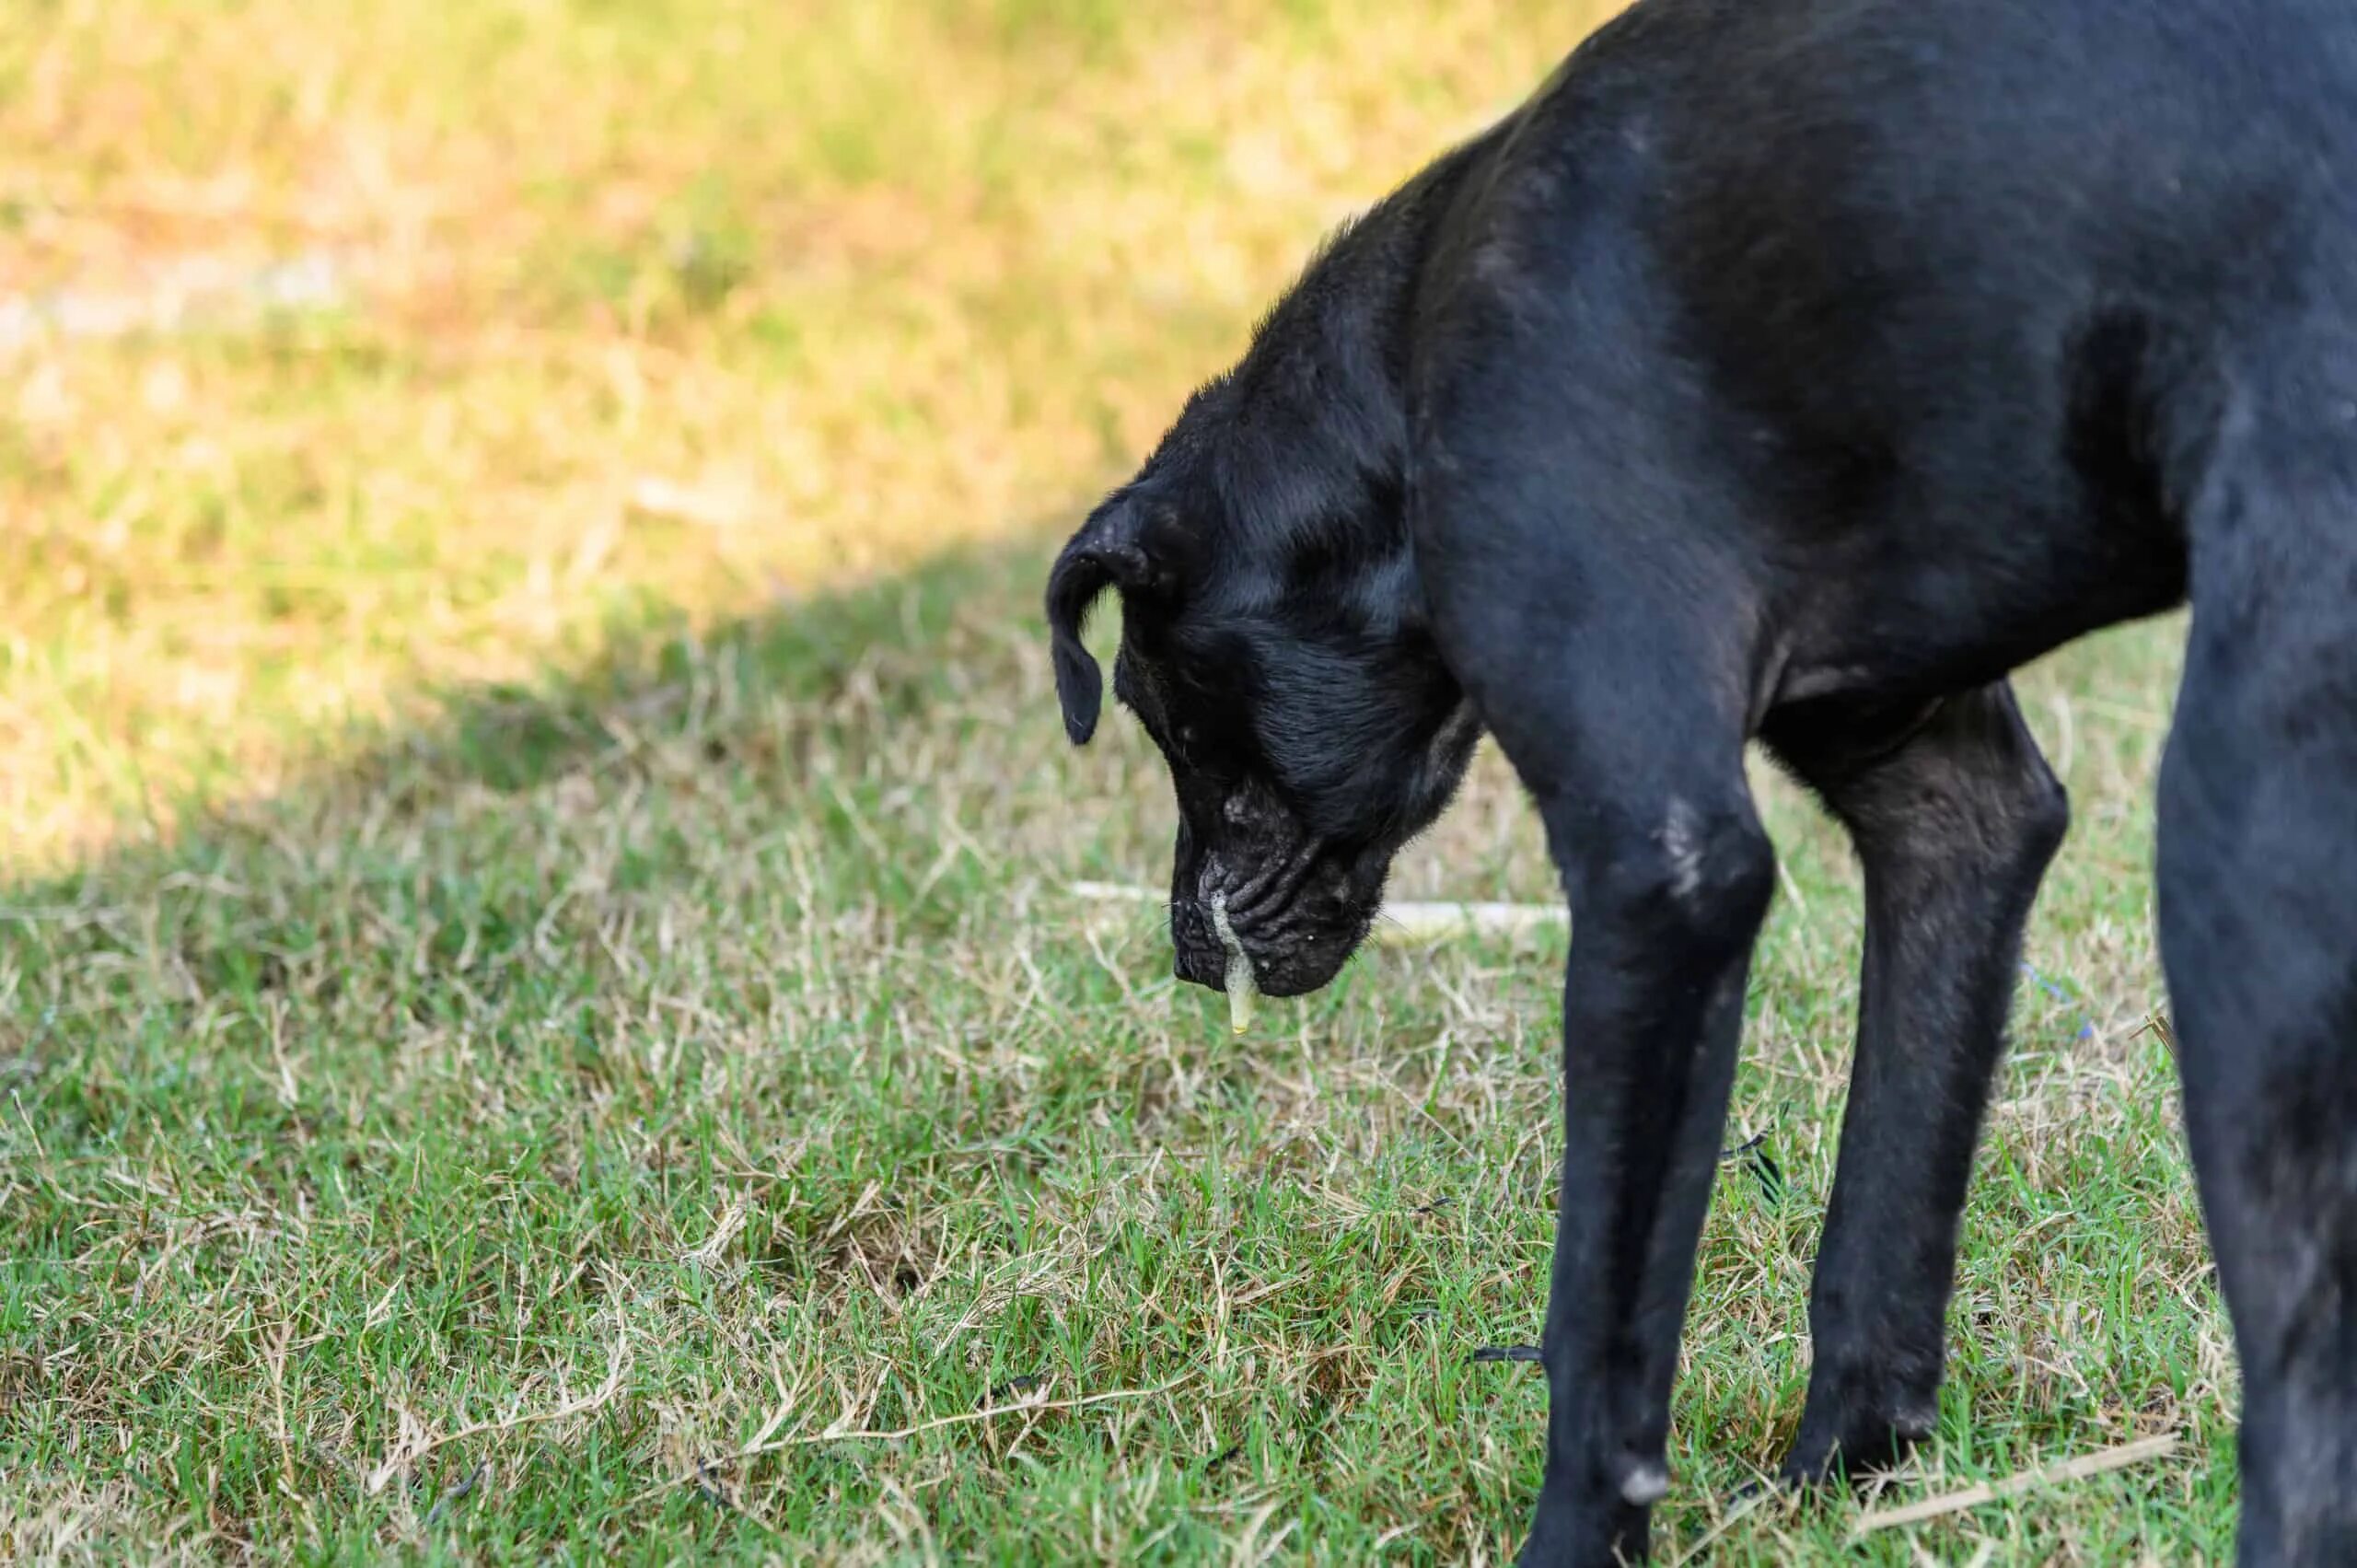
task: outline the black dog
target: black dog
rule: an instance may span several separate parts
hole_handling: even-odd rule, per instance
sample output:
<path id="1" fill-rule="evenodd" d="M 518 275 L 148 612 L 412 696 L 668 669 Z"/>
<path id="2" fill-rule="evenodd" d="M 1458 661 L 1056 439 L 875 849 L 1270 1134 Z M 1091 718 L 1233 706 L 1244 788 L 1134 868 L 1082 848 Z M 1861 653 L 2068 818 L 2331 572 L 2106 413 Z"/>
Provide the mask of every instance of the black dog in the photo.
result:
<path id="1" fill-rule="evenodd" d="M 1047 597 L 1065 723 L 1086 741 L 1100 701 L 1080 624 L 1109 585 L 1126 610 L 1114 685 L 1168 759 L 1180 804 L 1171 921 L 1180 976 L 1222 984 L 1215 896 L 1271 993 L 1323 984 L 1364 935 L 1394 850 L 1437 814 L 1486 728 L 1537 800 L 1576 922 L 1565 995 L 1566 1142 L 1543 1355 L 1552 1399 L 1546 1469 L 1525 1562 L 1592 1565 L 1643 1554 L 1665 1470 L 1668 1387 L 1736 1054 L 1748 954 L 1776 877 L 1742 766 L 1757 738 L 1845 822 L 1864 865 L 1868 922 L 1854 1082 L 1811 1304 L 1815 1367 L 1788 1477 L 1887 1459 L 1932 1426 L 1960 1210 L 2027 911 L 2068 813 L 2004 681 L 2014 667 L 2093 629 L 2192 602 L 2188 667 L 2160 784 L 2159 913 L 2195 1163 L 2244 1371 L 2242 1562 L 2357 1563 L 2357 10 L 2345 0 L 1645 0 L 1594 38 L 1519 112 L 1440 159 L 1335 241 L 1263 326 L 1240 366 L 1197 394 L 1143 470 L 1094 514 L 1056 565 Z"/>

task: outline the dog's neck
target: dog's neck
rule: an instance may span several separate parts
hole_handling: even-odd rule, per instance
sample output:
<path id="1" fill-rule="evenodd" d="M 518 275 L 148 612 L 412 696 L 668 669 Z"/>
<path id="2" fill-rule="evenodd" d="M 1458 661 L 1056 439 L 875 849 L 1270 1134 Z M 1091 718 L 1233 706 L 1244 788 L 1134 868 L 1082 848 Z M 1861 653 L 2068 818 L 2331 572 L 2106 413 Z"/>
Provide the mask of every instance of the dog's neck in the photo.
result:
<path id="1" fill-rule="evenodd" d="M 1408 341 L 1419 282 L 1434 231 L 1486 137 L 1442 157 L 1396 193 L 1332 238 L 1255 332 L 1251 347 L 1235 368 L 1198 391 L 1142 479 L 1159 470 L 1213 491 L 1218 515 L 1261 548 L 1298 545 L 1369 560 L 1399 554 L 1409 547 L 1401 503 L 1408 434 Z"/>

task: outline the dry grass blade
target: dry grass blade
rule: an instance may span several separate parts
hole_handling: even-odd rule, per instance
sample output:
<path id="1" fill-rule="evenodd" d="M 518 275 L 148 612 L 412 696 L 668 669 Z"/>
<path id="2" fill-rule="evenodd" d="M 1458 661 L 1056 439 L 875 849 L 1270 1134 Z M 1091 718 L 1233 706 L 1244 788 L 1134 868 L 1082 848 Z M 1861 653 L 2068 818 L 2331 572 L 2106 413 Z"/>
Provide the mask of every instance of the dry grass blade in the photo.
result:
<path id="1" fill-rule="evenodd" d="M 392 1480 L 412 1469 L 421 1460 L 447 1445 L 486 1434 L 507 1432 L 591 1413 L 610 1403 L 620 1392 L 629 1364 L 623 1345 L 618 1342 L 610 1353 L 608 1375 L 597 1389 L 578 1399 L 566 1400 L 552 1409 L 472 1423 L 439 1435 L 426 1434 L 404 1414 L 402 1435 L 383 1461 L 367 1474 L 365 1486 L 370 1494 L 380 1493 Z"/>
<path id="2" fill-rule="evenodd" d="M 1559 905 L 1496 902 L 1429 902 L 1409 901 L 1386 904 L 1375 933 L 1376 940 L 1397 944 L 1418 943 L 1457 936 L 1516 936 L 1568 925 L 1568 910 Z"/>
<path id="3" fill-rule="evenodd" d="M 738 1461 L 769 1453 L 828 1443 L 859 1440 L 877 1441 L 899 1440 L 941 1429 L 989 1421 L 1009 1415 L 1025 1415 L 1092 1407 L 1110 1403 L 1149 1399 L 1167 1394 L 1192 1380 L 1196 1374 L 1190 1372 L 1152 1388 L 1117 1390 L 1067 1400 L 1019 1401 L 947 1416 L 895 1429 L 832 1431 L 794 1436 L 748 1446 L 733 1456 Z"/>
<path id="4" fill-rule="evenodd" d="M 2128 1468 L 2171 1454 L 2178 1446 L 2178 1438 L 2173 1433 L 2138 1440 L 2048 1467 L 1898 1507 L 1870 1512 L 1860 1519 L 1853 1530 L 1853 1537 L 1913 1524 L 1975 1508 L 1998 1500 L 2051 1485 L 2078 1481 Z"/>
<path id="5" fill-rule="evenodd" d="M 1408 901 L 1386 902 L 1370 935 L 1373 940 L 1386 945 L 1409 946 L 1463 936 L 1515 936 L 1568 925 L 1568 911 L 1561 905 L 1489 901 Z M 1083 880 L 1069 885 L 1073 895 L 1088 902 L 1166 903 L 1167 896 L 1155 889 L 1132 885 Z"/>

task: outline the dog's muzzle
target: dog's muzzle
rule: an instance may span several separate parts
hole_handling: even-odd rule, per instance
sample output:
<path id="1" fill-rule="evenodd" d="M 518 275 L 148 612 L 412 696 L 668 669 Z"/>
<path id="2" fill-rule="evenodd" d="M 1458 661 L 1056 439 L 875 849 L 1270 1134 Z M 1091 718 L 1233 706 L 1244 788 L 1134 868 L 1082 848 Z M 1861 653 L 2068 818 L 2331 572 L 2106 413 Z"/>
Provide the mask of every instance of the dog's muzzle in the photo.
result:
<path id="1" fill-rule="evenodd" d="M 1228 956 L 1213 922 L 1213 900 L 1224 897 L 1230 927 L 1240 943 L 1261 993 L 1277 998 L 1307 993 L 1329 982 L 1366 935 L 1379 903 L 1380 881 L 1364 889 L 1348 864 L 1313 845 L 1237 876 L 1228 862 L 1219 855 L 1206 855 L 1190 888 L 1174 889 L 1171 920 L 1176 974 L 1182 980 L 1225 992 Z"/>

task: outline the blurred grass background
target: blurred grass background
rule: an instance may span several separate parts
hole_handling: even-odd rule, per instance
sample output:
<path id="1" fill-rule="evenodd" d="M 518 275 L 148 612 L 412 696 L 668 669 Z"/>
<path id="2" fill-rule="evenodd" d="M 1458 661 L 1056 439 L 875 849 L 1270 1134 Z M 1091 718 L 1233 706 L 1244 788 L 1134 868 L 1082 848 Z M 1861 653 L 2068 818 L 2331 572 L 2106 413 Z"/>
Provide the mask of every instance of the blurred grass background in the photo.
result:
<path id="1" fill-rule="evenodd" d="M 1190 384 L 1218 366 L 1321 231 L 1521 93 L 1596 13 L 1574 4 L 1226 2 L 1167 9 L 1092 0 L 22 0 L 0 9 L 0 295 L 35 325 L 0 335 L 0 796 L 12 863 L 31 866 L 175 820 L 194 800 L 270 791 L 355 724 L 401 717 L 449 684 L 510 679 L 587 655 L 615 624 L 737 611 L 903 565 L 951 544 L 1038 528 L 1135 460 Z M 199 294 L 172 331 L 76 335 L 41 329 L 66 310 Z M 238 278 L 296 261 L 320 281 L 299 307 L 236 311 Z"/>
<path id="2" fill-rule="evenodd" d="M 1122 475 L 1335 221 L 1529 91 L 1604 7 L 1532 0 L 11 0 L 0 8 L 0 1561 L 1501 1562 L 1538 1484 L 1544 1394 L 1527 1367 L 1469 1365 L 1473 1347 L 1536 1337 L 1550 1231 L 1561 942 L 1376 954 L 1233 1041 L 1212 998 L 1176 986 L 1152 915 L 1075 904 L 1067 879 L 1165 876 L 1169 786 L 1131 723 L 1071 753 L 1054 714 L 1035 600 L 1049 552 L 1093 495 Z M 2174 624 L 2112 633 L 2026 674 L 2025 707 L 2073 793 L 2078 819 L 2034 924 L 2016 1039 L 1968 1216 L 1941 1435 L 1892 1495 L 1943 1492 L 2159 1432 L 2187 1440 L 2169 1462 L 1854 1539 L 1859 1504 L 1727 1509 L 1792 1434 L 1807 1371 L 1805 1290 L 1841 1108 L 1858 938 L 1857 876 L 1838 833 L 1780 780 L 1759 779 L 1784 888 L 1757 962 L 1729 1141 L 1760 1137 L 1784 1180 L 1731 1167 L 1704 1237 L 1660 1530 L 1669 1561 L 2165 1563 L 2215 1559 L 2232 1538 L 2231 1366 L 2182 1156 L 2149 926 L 2150 774 L 2171 701 Z M 1404 896 L 1552 898 L 1553 875 L 1511 777 L 1486 750 L 1464 799 L 1399 869 Z"/>

